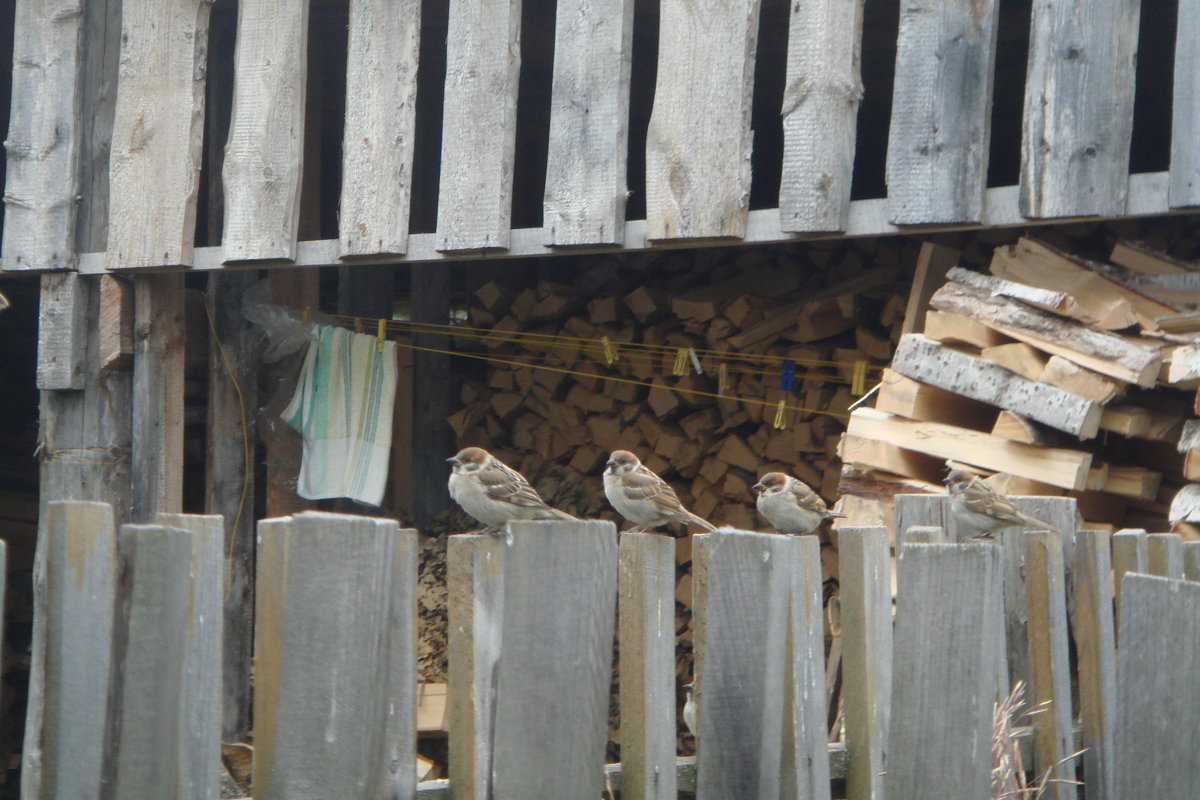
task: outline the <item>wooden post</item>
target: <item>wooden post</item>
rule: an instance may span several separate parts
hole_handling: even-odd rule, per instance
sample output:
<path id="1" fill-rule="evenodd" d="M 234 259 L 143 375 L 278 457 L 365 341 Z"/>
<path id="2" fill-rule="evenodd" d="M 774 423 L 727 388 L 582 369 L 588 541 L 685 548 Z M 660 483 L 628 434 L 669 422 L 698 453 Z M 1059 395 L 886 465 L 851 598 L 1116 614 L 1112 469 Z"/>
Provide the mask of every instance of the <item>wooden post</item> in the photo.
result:
<path id="1" fill-rule="evenodd" d="M 1180 0 L 1177 15 L 1177 36 L 1174 54 L 1174 69 L 1169 197 L 1169 205 L 1173 208 L 1200 206 L 1200 146 L 1194 133 L 1200 128 L 1200 52 L 1193 46 L 1200 27 L 1200 3 L 1195 0 Z"/>
<path id="2" fill-rule="evenodd" d="M 941 528 L 952 542 L 955 532 L 948 529 L 954 524 L 948 508 L 948 496 L 942 492 L 938 494 L 899 494 L 894 497 L 894 529 L 892 537 L 897 552 L 906 543 L 908 532 L 912 527 Z"/>
<path id="3" fill-rule="evenodd" d="M 1195 738 L 1189 733 L 1200 730 L 1200 687 L 1194 677 L 1200 669 L 1200 585 L 1155 576 L 1131 575 L 1126 579 L 1120 615 L 1121 646 L 1118 653 L 1117 718 L 1114 798 L 1150 797 L 1191 798 L 1200 784 L 1200 760 L 1195 758 Z"/>
<path id="4" fill-rule="evenodd" d="M 449 355 L 418 350 L 413 355 L 414 407 L 411 422 L 413 429 L 413 454 L 417 462 L 413 466 L 415 508 L 411 509 L 415 525 L 423 526 L 450 502 L 447 488 L 445 459 L 455 452 L 454 436 L 445 419 L 445 409 L 449 407 L 451 394 Z M 448 325 L 450 313 L 450 284 L 447 269 L 443 264 L 413 266 L 411 300 L 413 322 Z M 413 337 L 415 346 L 446 350 L 447 337 L 435 334 L 418 334 Z"/>
<path id="5" fill-rule="evenodd" d="M 1067 759 L 1073 752 L 1070 670 L 1062 538 L 1058 531 L 1034 531 L 1023 533 L 1025 585 L 1028 599 L 1029 707 L 1044 709 L 1031 717 L 1034 736 L 1034 767 L 1037 775 L 1049 774 L 1052 779 L 1047 788 L 1052 795 L 1063 800 L 1075 793 L 1073 787 L 1060 781 L 1070 778 L 1074 771 Z"/>
<path id="6" fill-rule="evenodd" d="M 115 737 L 107 742 L 114 773 L 112 796 L 118 800 L 131 800 L 144 796 L 168 797 L 180 790 L 185 764 L 213 752 L 210 745 L 197 752 L 183 746 L 183 721 L 185 643 L 195 610 L 189 604 L 191 540 L 187 532 L 160 525 L 124 525 L 121 530 L 119 543 L 122 580 L 117 600 L 113 662 L 115 680 L 113 709 Z M 189 791 L 217 789 L 219 759 L 206 763 L 208 778 L 203 788 L 187 782 Z M 215 713 L 217 698 L 209 695 Z M 193 793 L 193 797 L 212 796 Z"/>
<path id="7" fill-rule="evenodd" d="M 366 797 L 415 798 L 415 646 L 414 642 L 416 531 L 399 531 L 395 521 L 358 516 L 305 512 L 290 518 L 260 521 L 257 569 L 255 647 L 255 800 L 310 795 L 330 798 L 349 791 Z"/>
<path id="8" fill-rule="evenodd" d="M 947 797 L 988 798 L 991 772 L 992 701 L 997 692 L 997 666 L 1003 662 L 999 628 L 995 623 L 1002 607 L 1000 566 L 997 548 L 987 543 L 957 545 L 915 544 L 904 547 L 898 558 L 895 666 L 886 778 L 886 796 L 896 798 Z"/>
<path id="9" fill-rule="evenodd" d="M 882 796 L 885 764 L 890 765 L 888 732 L 892 703 L 892 624 L 890 571 L 886 528 L 843 528 L 839 532 L 843 658 L 843 689 L 846 739 L 849 756 L 846 791 L 848 800 L 868 800 Z"/>
<path id="10" fill-rule="evenodd" d="M 1200 582 L 1200 542 L 1183 542 L 1184 578 L 1190 581 Z"/>
<path id="11" fill-rule="evenodd" d="M 693 536 L 693 619 L 696 654 L 697 754 L 697 800 L 738 797 L 778 797 L 780 790 L 781 744 L 789 600 L 796 562 L 796 550 L 790 537 L 726 530 Z"/>
<path id="12" fill-rule="evenodd" d="M 676 800 L 675 752 L 676 739 L 675 714 L 675 543 L 673 539 L 652 533 L 626 533 L 621 535 L 618 549 L 620 737 L 622 770 L 621 793 L 628 800 Z"/>
<path id="13" fill-rule="evenodd" d="M 1183 547 L 1181 537 L 1177 534 L 1158 533 L 1146 535 L 1146 562 L 1145 573 L 1170 578 L 1184 578 Z"/>
<path id="14" fill-rule="evenodd" d="M 1147 535 L 1145 529 L 1121 529 L 1112 536 L 1112 559 L 1115 612 L 1119 618 L 1123 579 L 1128 572 L 1145 573 L 1147 558 Z"/>
<path id="15" fill-rule="evenodd" d="M 935 544 L 946 543 L 946 536 L 943 528 L 935 526 L 910 526 L 904 540 L 904 544 Z"/>
<path id="16" fill-rule="evenodd" d="M 1115 800 L 1113 784 L 1114 730 L 1116 711 L 1116 657 L 1112 586 L 1110 576 L 1109 534 L 1103 531 L 1082 530 L 1077 533 L 1074 557 L 1074 583 L 1075 605 L 1074 634 L 1077 650 L 1080 713 L 1084 771 L 1084 795 L 1087 800 Z"/>
<path id="17" fill-rule="evenodd" d="M 784 705 L 781 800 L 828 800 L 830 793 L 827 708 L 825 696 L 824 641 L 824 618 L 819 540 L 815 535 L 792 538 L 797 563 L 790 580 L 789 622 L 784 684 Z"/>
<path id="18" fill-rule="evenodd" d="M 74 273 L 46 273 L 40 277 L 41 284 L 38 329 L 38 354 L 36 384 L 39 390 L 82 390 L 86 383 L 86 358 L 90 326 L 88 314 L 89 299 L 88 280 Z"/>

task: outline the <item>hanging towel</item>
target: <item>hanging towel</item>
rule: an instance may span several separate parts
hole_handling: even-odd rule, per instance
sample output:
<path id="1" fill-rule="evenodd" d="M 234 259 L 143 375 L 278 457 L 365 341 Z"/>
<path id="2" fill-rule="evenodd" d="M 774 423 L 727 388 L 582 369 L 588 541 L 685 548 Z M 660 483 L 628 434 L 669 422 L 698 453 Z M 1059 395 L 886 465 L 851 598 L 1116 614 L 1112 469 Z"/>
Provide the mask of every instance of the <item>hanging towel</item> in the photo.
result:
<path id="1" fill-rule="evenodd" d="M 298 495 L 308 499 L 347 498 L 378 507 L 383 499 L 387 474 L 397 376 L 395 342 L 385 341 L 380 353 L 378 337 L 324 325 L 314 325 L 314 340 L 310 343 L 293 398 L 280 417 L 299 432 L 303 440 L 302 463 L 298 481 Z"/>

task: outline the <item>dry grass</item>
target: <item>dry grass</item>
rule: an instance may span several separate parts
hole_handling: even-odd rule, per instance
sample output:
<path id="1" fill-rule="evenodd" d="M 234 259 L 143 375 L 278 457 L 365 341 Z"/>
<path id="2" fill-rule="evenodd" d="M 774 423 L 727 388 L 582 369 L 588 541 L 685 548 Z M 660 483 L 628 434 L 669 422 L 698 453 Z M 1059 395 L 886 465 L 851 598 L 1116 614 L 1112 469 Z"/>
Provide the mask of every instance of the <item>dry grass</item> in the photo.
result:
<path id="1" fill-rule="evenodd" d="M 1005 700 L 994 707 L 993 718 L 991 800 L 1038 800 L 1052 783 L 1064 783 L 1082 785 L 1080 781 L 1051 778 L 1055 768 L 1078 757 L 1082 750 L 1065 757 L 1062 761 L 1048 768 L 1032 780 L 1027 779 L 1020 751 L 1018 729 L 1015 722 L 1025 713 L 1031 716 L 1047 711 L 1047 704 L 1044 703 L 1025 712 L 1025 683 L 1018 680 Z"/>

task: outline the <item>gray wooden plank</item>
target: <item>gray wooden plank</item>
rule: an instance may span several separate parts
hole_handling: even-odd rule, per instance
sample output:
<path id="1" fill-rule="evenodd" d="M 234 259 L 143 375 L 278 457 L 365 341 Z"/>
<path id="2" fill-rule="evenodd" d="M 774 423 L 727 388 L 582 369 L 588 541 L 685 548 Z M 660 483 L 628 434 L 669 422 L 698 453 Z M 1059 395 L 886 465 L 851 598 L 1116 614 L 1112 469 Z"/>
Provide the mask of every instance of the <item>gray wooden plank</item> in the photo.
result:
<path id="1" fill-rule="evenodd" d="M 1200 205 L 1200 91 L 1200 53 L 1194 45 L 1200 37 L 1200 0 L 1180 0 L 1178 6 L 1173 91 L 1169 202 L 1172 207 L 1192 207 Z"/>
<path id="2" fill-rule="evenodd" d="M 191 264 L 196 224 L 196 210 L 202 155 L 210 0 L 123 0 L 120 64 L 110 160 L 107 260 L 112 268 Z"/>
<path id="3" fill-rule="evenodd" d="M 1133 121 L 1133 101 L 1140 1 L 1136 0 L 1096 0 L 1080 5 L 1042 0 L 1033 5 L 1023 120 L 1020 198 L 1022 215 L 1033 218 L 1125 214 L 1127 209 L 1129 151 Z"/>
<path id="4" fill-rule="evenodd" d="M 760 0 L 732 0 L 728 2 L 696 4 L 687 0 L 661 0 L 657 77 L 646 148 L 646 237 L 650 240 L 726 237 L 743 237 L 746 231 L 751 177 L 751 105 Z"/>
<path id="5" fill-rule="evenodd" d="M 87 279 L 81 279 L 74 273 L 48 273 L 41 276 L 38 330 L 38 355 L 36 377 L 37 388 L 41 390 L 77 390 L 85 387 L 85 362 L 88 340 L 88 293 L 84 284 Z"/>
<path id="6" fill-rule="evenodd" d="M 272 259 L 293 260 L 296 254 L 304 132 L 304 119 L 309 0 L 249 0 L 239 3 L 233 108 L 223 168 L 225 210 L 222 259 L 227 262 Z"/>
<path id="7" fill-rule="evenodd" d="M 843 657 L 843 688 L 846 742 L 849 755 L 846 792 L 848 800 L 868 800 L 882 796 L 886 765 L 891 765 L 889 731 L 893 688 L 892 667 L 893 651 L 890 570 L 886 529 L 844 527 L 839 530 L 839 561 Z"/>
<path id="8" fill-rule="evenodd" d="M 828 748 L 827 710 L 825 696 L 824 610 L 822 604 L 822 577 L 819 540 L 814 535 L 793 538 L 797 568 L 791 574 L 789 625 L 785 676 L 781 800 L 828 800 L 831 794 Z"/>
<path id="9" fill-rule="evenodd" d="M 919 0 L 903 4 L 900 12 L 886 172 L 890 221 L 896 224 L 922 224 L 979 220 L 982 216 L 987 174 L 993 75 L 998 17 L 996 0 L 985 0 L 969 4 L 939 0 Z"/>
<path id="10" fill-rule="evenodd" d="M 1146 558 L 1145 573 L 1170 578 L 1184 578 L 1183 547 L 1181 538 L 1178 534 L 1162 533 L 1155 533 L 1146 535 Z"/>
<path id="11" fill-rule="evenodd" d="M 1125 574 L 1132 572 L 1145 573 L 1147 556 L 1146 533 L 1145 529 L 1121 529 L 1114 534 L 1111 541 L 1112 549 L 1113 584 L 1115 611 L 1119 620 L 1123 580 Z"/>
<path id="12" fill-rule="evenodd" d="M 557 4 L 552 93 L 550 103 L 550 127 L 543 212 L 543 223 L 548 245 L 582 245 L 621 244 L 624 238 L 630 71 L 632 58 L 633 0 L 563 0 Z"/>
<path id="13" fill-rule="evenodd" d="M 494 740 L 492 768 L 494 800 L 553 800 L 570 797 L 598 797 L 603 789 L 617 584 L 617 536 L 615 526 L 609 521 L 593 520 L 578 522 L 511 522 L 507 528 L 512 541 L 505 555 L 504 603 L 501 637 L 502 654 L 496 670 L 495 730 L 503 733 Z M 529 714 L 536 707 L 554 708 L 552 715 Z"/>
<path id="14" fill-rule="evenodd" d="M 414 644 L 416 531 L 399 531 L 393 520 L 305 511 L 292 517 L 260 521 L 256 601 L 255 654 L 255 798 L 359 796 L 409 798 L 415 796 L 415 661 Z"/>
<path id="15" fill-rule="evenodd" d="M 886 781 L 886 795 L 895 798 L 943 797 L 986 798 L 990 796 L 992 705 L 997 689 L 996 667 L 1002 662 L 998 626 L 992 624 L 1001 608 L 1001 572 L 997 548 L 984 542 L 958 545 L 915 544 L 904 547 L 897 561 L 897 602 L 894 667 Z"/>
<path id="16" fill-rule="evenodd" d="M 1031 717 L 1034 739 L 1034 768 L 1037 775 L 1047 774 L 1052 778 L 1045 789 L 1049 795 L 1062 800 L 1075 795 L 1074 786 L 1060 782 L 1073 776 L 1073 765 L 1066 760 L 1073 752 L 1072 729 L 1071 686 L 1062 535 L 1057 531 L 1027 531 L 1022 534 L 1025 559 L 1025 583 L 1028 607 L 1029 685 L 1028 706 L 1044 709 Z"/>
<path id="17" fill-rule="evenodd" d="M 943 529 L 949 541 L 954 541 L 954 533 L 948 529 L 953 523 L 953 519 L 949 512 L 947 494 L 899 494 L 894 497 L 894 528 L 893 539 L 897 549 L 904 544 L 909 530 L 914 527 L 933 527 Z"/>
<path id="18" fill-rule="evenodd" d="M 102 784 L 111 777 L 111 762 L 106 761 L 104 749 L 108 736 L 109 695 L 117 574 L 117 551 L 112 508 L 103 502 L 54 501 L 46 507 L 46 523 L 39 541 L 39 563 L 35 570 L 35 629 L 32 663 L 29 707 L 41 711 L 27 716 L 22 766 L 22 797 L 26 800 L 41 798 L 86 798 L 99 796 Z"/>
<path id="19" fill-rule="evenodd" d="M 444 99 L 436 251 L 478 250 L 509 247 L 516 124 L 516 108 L 519 77 L 521 0 L 453 0 L 450 5 L 447 33 L 447 66 Z"/>
<path id="20" fill-rule="evenodd" d="M 805 232 L 845 231 L 848 223 L 852 174 L 857 128 L 857 114 L 862 95 L 861 54 L 863 0 L 822 0 L 818 2 L 792 3 L 789 21 L 787 72 L 781 113 L 783 126 L 783 160 L 779 194 L 780 225 L 784 231 Z"/>
<path id="21" fill-rule="evenodd" d="M 1188 581 L 1200 582 L 1200 542 L 1184 542 L 1183 547 L 1184 576 Z"/>
<path id="22" fill-rule="evenodd" d="M 112 796 L 117 800 L 174 796 L 184 786 L 181 758 L 188 755 L 182 741 L 185 727 L 182 717 L 186 637 L 194 610 L 190 607 L 191 535 L 185 531 L 161 525 L 124 525 L 119 536 L 119 558 L 122 578 L 116 604 L 115 639 L 113 662 L 115 681 L 113 716 L 115 736 L 107 742 L 114 769 Z M 219 767 L 219 740 L 213 748 L 203 748 L 218 757 L 207 764 L 209 790 L 215 785 Z M 188 789 L 194 791 L 201 788 L 191 783 L 189 774 Z M 194 798 L 214 795 L 183 794 Z"/>
<path id="23" fill-rule="evenodd" d="M 221 754 L 222 730 L 223 602 L 225 595 L 224 521 L 220 515 L 158 514 L 156 524 L 188 533 L 189 549 L 183 594 L 187 609 L 182 644 L 182 673 L 179 693 L 167 699 L 178 699 L 178 784 L 182 797 L 211 798 L 219 795 Z"/>
<path id="24" fill-rule="evenodd" d="M 1200 586 L 1189 582 L 1144 575 L 1130 575 L 1126 578 L 1120 615 L 1121 645 L 1118 655 L 1115 798 L 1151 797 L 1176 800 L 1194 797 L 1200 782 L 1200 760 L 1195 757 L 1195 731 L 1200 730 L 1200 687 L 1194 678 L 1200 667 Z"/>
<path id="25" fill-rule="evenodd" d="M 929 544 L 946 543 L 946 535 L 943 528 L 936 526 L 910 526 L 904 538 L 903 544 Z"/>
<path id="26" fill-rule="evenodd" d="M 672 538 L 650 533 L 625 533 L 620 536 L 618 551 L 618 579 L 620 743 L 622 767 L 621 796 L 633 800 L 675 800 L 677 793 L 674 768 L 676 737 L 675 712 L 675 544 Z"/>
<path id="27" fill-rule="evenodd" d="M 447 545 L 448 631 L 449 739 L 449 768 L 454 800 L 491 800 L 492 756 L 496 701 L 496 669 L 501 650 L 501 623 L 504 611 L 504 560 L 507 550 L 503 540 L 495 535 L 450 535 Z"/>
<path id="28" fill-rule="evenodd" d="M 724 529 L 693 537 L 693 598 L 697 718 L 697 800 L 717 800 L 734 797 L 779 797 L 780 784 L 785 658 L 787 639 L 789 599 L 797 555 L 791 538 Z"/>
<path id="29" fill-rule="evenodd" d="M 82 122 L 79 73 L 82 59 L 81 36 L 84 8 L 83 0 L 17 0 L 15 7 L 11 104 L 6 140 L 7 160 L 4 197 L 5 209 L 1 263 L 4 270 L 37 269 L 71 269 L 76 265 L 75 227 L 79 175 L 77 164 Z"/>
<path id="30" fill-rule="evenodd" d="M 1114 728 L 1116 712 L 1116 657 L 1112 586 L 1111 581 L 1110 535 L 1106 531 L 1082 530 L 1077 533 L 1074 555 L 1074 591 L 1075 601 L 1074 634 L 1078 657 L 1078 673 L 1082 759 L 1084 768 L 1083 793 L 1086 800 L 1111 800 L 1116 797 L 1113 786 Z"/>
<path id="31" fill-rule="evenodd" d="M 421 10 L 420 0 L 351 0 L 349 12 L 349 38 L 347 48 L 346 85 L 355 88 L 347 93 L 342 154 L 342 189 L 339 208 L 340 256 L 346 258 L 405 252 L 407 245 L 413 156 Z"/>

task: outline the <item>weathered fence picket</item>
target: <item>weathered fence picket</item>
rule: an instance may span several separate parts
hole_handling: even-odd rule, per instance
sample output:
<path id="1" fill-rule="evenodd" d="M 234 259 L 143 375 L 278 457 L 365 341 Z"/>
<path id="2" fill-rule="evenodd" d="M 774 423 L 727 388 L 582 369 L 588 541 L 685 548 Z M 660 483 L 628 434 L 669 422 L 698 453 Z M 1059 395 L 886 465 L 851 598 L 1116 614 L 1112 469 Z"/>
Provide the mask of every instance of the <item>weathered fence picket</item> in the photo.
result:
<path id="1" fill-rule="evenodd" d="M 1111 580 L 1110 536 L 1106 531 L 1082 530 L 1077 533 L 1074 555 L 1073 585 L 1075 600 L 1074 635 L 1078 657 L 1078 675 L 1082 758 L 1085 772 L 1084 793 L 1086 800 L 1114 800 L 1113 787 L 1114 728 L 1116 712 L 1116 657 L 1113 609 L 1113 590 Z"/>
<path id="2" fill-rule="evenodd" d="M 1145 529 L 1123 529 L 1116 532 L 1111 538 L 1115 612 L 1119 618 L 1123 581 L 1124 575 L 1130 572 L 1145 573 L 1147 563 L 1147 535 Z"/>
<path id="3" fill-rule="evenodd" d="M 1200 139 L 1195 135 L 1200 126 L 1200 51 L 1194 45 L 1200 35 L 1200 0 L 1181 0 L 1178 4 L 1173 90 L 1169 201 L 1171 208 L 1200 206 Z"/>
<path id="4" fill-rule="evenodd" d="M 945 531 L 942 527 L 934 526 L 910 526 L 904 537 L 904 544 L 935 544 L 946 543 L 945 538 Z"/>
<path id="5" fill-rule="evenodd" d="M 1191 581 L 1200 582 L 1200 542 L 1185 542 L 1183 545 L 1183 556 L 1184 578 Z"/>
<path id="6" fill-rule="evenodd" d="M 1184 578 L 1183 544 L 1180 536 L 1176 534 L 1164 533 L 1155 533 L 1146 535 L 1146 558 L 1145 573 L 1168 578 Z"/>
<path id="7" fill-rule="evenodd" d="M 938 528 L 943 530 L 946 540 L 952 542 L 956 540 L 953 517 L 948 512 L 948 496 L 941 494 L 897 494 L 894 499 L 894 542 L 897 552 L 906 541 L 909 530 L 915 526 L 926 528 Z"/>
<path id="8" fill-rule="evenodd" d="M 780 799 L 785 800 L 829 800 L 830 782 L 827 711 L 825 696 L 824 643 L 824 612 L 822 604 L 822 581 L 819 539 L 815 536 L 800 536 L 792 540 L 796 565 L 791 574 L 787 649 L 785 655 L 784 708 Z"/>

